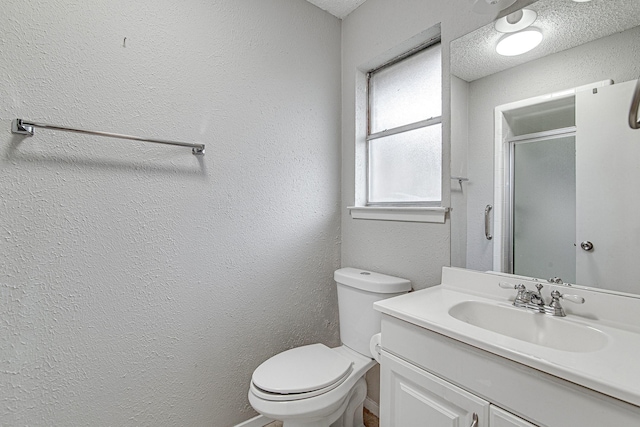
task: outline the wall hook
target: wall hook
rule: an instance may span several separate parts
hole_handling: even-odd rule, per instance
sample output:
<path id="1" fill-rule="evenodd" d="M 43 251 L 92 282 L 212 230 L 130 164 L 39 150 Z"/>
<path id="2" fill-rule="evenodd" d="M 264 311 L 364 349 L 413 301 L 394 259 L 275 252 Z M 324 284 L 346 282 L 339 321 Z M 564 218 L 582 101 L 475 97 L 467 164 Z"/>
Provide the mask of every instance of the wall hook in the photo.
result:
<path id="1" fill-rule="evenodd" d="M 469 180 L 468 178 L 464 177 L 455 176 L 451 176 L 452 181 L 453 180 L 457 180 L 460 186 L 460 191 L 463 191 L 463 188 L 462 183 L 464 182 L 468 182 Z"/>

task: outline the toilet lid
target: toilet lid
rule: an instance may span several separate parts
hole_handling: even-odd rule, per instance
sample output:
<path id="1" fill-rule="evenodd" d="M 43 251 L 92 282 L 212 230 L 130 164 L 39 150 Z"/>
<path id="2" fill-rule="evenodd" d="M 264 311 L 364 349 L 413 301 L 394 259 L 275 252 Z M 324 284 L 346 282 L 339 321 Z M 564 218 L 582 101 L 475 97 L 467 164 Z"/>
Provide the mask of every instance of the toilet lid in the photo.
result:
<path id="1" fill-rule="evenodd" d="M 352 362 L 346 358 L 322 344 L 313 344 L 288 350 L 272 357 L 260 365 L 253 373 L 252 382 L 261 389 L 271 393 L 286 394 L 305 393 L 326 388 L 346 377 L 352 368 Z"/>

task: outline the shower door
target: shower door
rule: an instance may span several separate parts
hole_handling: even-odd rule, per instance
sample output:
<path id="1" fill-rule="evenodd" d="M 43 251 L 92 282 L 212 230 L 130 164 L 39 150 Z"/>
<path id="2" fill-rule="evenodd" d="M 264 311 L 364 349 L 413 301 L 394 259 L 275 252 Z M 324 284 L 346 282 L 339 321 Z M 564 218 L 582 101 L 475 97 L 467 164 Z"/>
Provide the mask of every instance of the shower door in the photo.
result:
<path id="1" fill-rule="evenodd" d="M 575 136 L 569 132 L 547 136 L 537 136 L 510 144 L 512 219 L 512 251 L 511 255 L 512 273 L 525 276 L 549 278 L 558 276 L 567 282 L 574 283 L 576 278 L 575 240 L 576 232 L 576 190 L 575 161 L 576 157 Z"/>
<path id="2" fill-rule="evenodd" d="M 576 94 L 576 125 L 577 129 L 576 160 L 576 283 L 599 287 L 615 280 L 615 289 L 637 292 L 637 285 L 640 275 L 640 132 L 632 130 L 627 123 L 635 81 L 599 88 L 595 91 L 584 91 Z"/>

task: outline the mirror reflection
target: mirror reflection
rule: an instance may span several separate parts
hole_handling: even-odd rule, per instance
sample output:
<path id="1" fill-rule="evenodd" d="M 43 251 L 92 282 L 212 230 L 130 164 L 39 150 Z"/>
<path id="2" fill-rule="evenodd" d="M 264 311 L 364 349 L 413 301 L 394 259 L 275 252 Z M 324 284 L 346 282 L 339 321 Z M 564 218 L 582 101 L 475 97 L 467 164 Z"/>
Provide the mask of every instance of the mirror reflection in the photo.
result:
<path id="1" fill-rule="evenodd" d="M 635 259 L 640 250 L 640 132 L 629 127 L 629 110 L 640 70 L 640 2 L 636 0 L 594 0 L 587 2 L 568 0 L 539 0 L 451 43 L 452 141 L 451 175 L 469 180 L 452 182 L 452 265 L 479 270 L 494 270 L 547 279 L 559 278 L 565 282 L 640 294 L 640 264 Z M 508 56 L 496 52 L 497 44 L 512 35 L 529 30 L 541 35 L 539 44 L 526 53 Z"/>

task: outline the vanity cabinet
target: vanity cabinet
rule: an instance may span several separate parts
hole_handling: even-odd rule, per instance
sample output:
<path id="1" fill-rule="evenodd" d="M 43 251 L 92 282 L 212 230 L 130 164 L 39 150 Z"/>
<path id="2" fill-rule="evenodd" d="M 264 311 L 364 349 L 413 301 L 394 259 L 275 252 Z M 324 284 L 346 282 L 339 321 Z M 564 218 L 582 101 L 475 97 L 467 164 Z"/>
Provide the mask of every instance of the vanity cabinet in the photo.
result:
<path id="1" fill-rule="evenodd" d="M 532 424 L 491 404 L 487 401 L 383 350 L 381 357 L 381 401 L 383 405 L 381 409 L 381 426 L 386 427 L 537 427 Z"/>
<path id="2" fill-rule="evenodd" d="M 638 407 L 470 345 L 387 314 L 382 313 L 380 423 L 382 427 L 574 427 L 597 426 L 640 427 L 640 411 Z M 478 424 L 473 426 L 473 413 L 478 415 Z"/>

